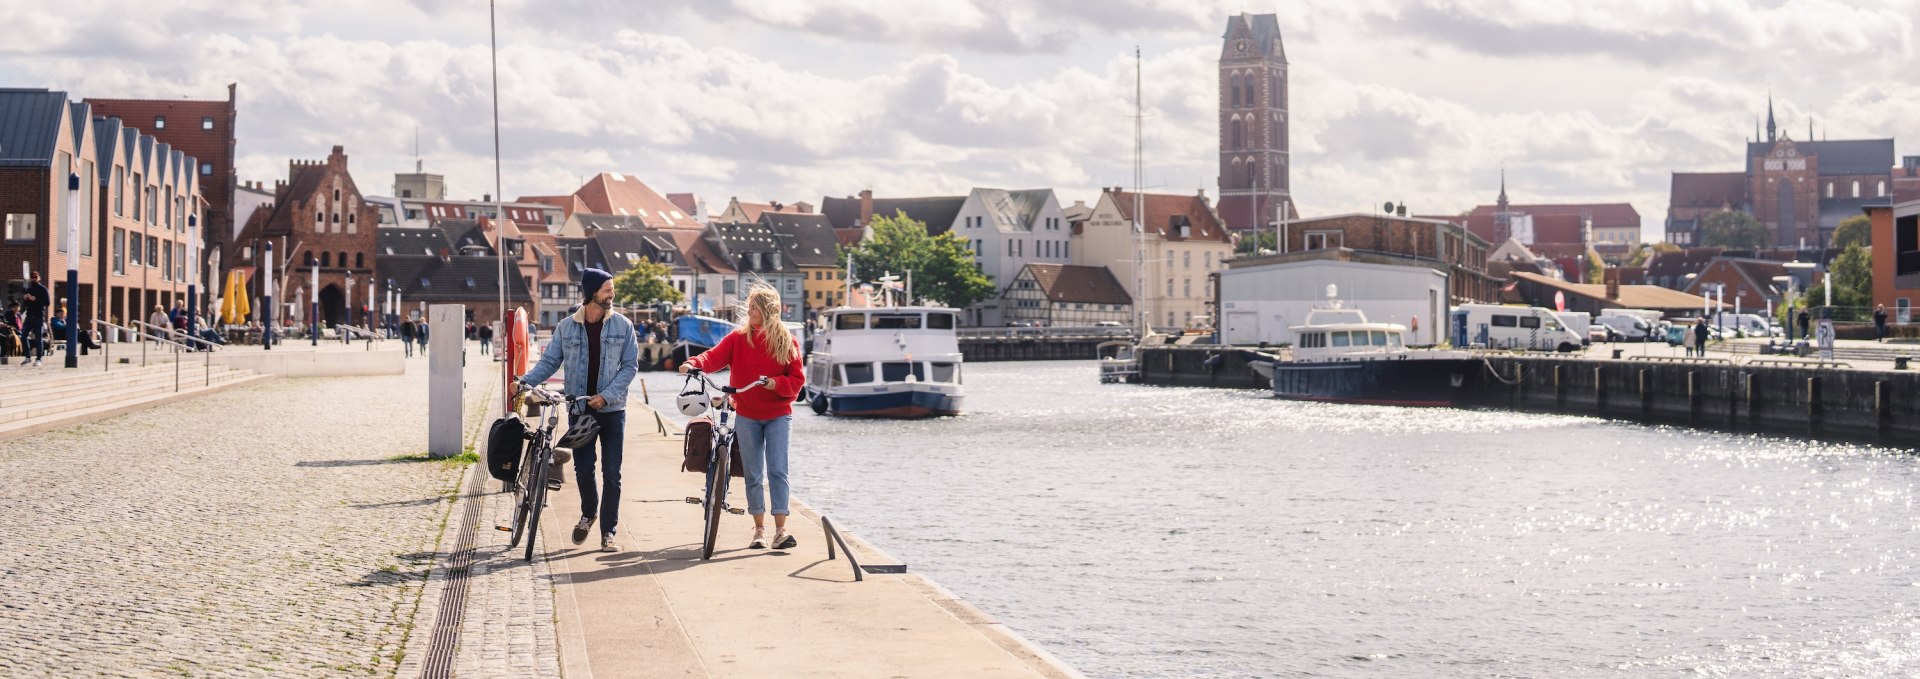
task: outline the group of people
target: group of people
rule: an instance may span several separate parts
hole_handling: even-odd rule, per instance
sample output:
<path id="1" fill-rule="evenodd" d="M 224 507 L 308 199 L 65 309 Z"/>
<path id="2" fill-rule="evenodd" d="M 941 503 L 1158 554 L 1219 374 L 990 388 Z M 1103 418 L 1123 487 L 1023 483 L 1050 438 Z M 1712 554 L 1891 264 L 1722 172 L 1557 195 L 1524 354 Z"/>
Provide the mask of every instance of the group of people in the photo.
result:
<path id="1" fill-rule="evenodd" d="M 582 544 L 598 522 L 602 552 L 616 552 L 627 391 L 639 368 L 639 342 L 642 332 L 626 317 L 612 312 L 611 273 L 588 267 L 581 276 L 582 306 L 559 321 L 538 362 L 515 381 L 517 389 L 540 385 L 564 366 L 564 395 L 587 398 L 584 411 L 573 416 L 573 423 L 589 417 L 598 433 L 572 450 L 583 513 L 570 535 L 573 544 Z M 780 294 L 771 286 L 755 285 L 747 293 L 745 322 L 710 350 L 688 360 L 679 370 L 711 373 L 730 368 L 729 384 L 740 391 L 732 396 L 738 416 L 736 427 L 746 479 L 748 510 L 756 526 L 748 548 L 792 549 L 798 541 L 785 530 L 789 509 L 789 454 L 791 405 L 805 383 L 799 345 L 780 319 Z M 770 541 L 764 530 L 770 495 L 775 531 Z M 666 333 L 664 323 L 645 334 Z"/>

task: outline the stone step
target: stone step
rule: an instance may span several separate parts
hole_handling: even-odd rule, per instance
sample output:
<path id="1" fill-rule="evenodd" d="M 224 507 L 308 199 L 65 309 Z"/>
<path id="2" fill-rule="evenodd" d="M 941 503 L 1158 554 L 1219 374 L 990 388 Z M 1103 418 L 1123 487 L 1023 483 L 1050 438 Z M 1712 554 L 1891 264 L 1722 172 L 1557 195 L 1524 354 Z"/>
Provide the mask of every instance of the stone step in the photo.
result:
<path id="1" fill-rule="evenodd" d="M 211 386 L 188 386 L 183 382 L 181 391 L 175 393 L 171 390 L 77 408 L 71 407 L 64 411 L 0 424 L 0 440 L 34 434 L 107 418 L 153 406 L 168 403 L 241 386 L 269 379 L 273 376 L 236 371 L 236 375 L 224 380 L 217 378 Z"/>
<path id="2" fill-rule="evenodd" d="M 170 375 L 173 370 L 172 363 L 124 366 L 112 366 L 112 370 L 103 370 L 97 359 L 90 363 L 84 358 L 79 367 L 72 369 L 60 368 L 53 358 L 47 365 L 36 367 L 19 365 L 18 357 L 13 357 L 12 362 L 0 366 L 0 385 L 8 391 L 45 389 L 92 382 L 104 376 L 113 376 L 123 378 L 164 371 Z"/>
<path id="3" fill-rule="evenodd" d="M 43 384 L 8 384 L 5 390 L 0 392 L 0 409 L 24 404 L 60 400 L 77 395 L 101 395 L 152 384 L 163 384 L 171 388 L 176 378 L 175 368 L 169 365 L 134 371 L 90 372 L 85 376 L 74 376 L 51 386 Z M 190 366 L 182 365 L 177 378 L 184 387 L 189 382 L 204 382 L 208 373 L 204 366 Z M 211 368 L 215 375 L 232 370 L 221 366 Z"/>
<path id="4" fill-rule="evenodd" d="M 183 375 L 177 393 L 170 375 L 164 380 L 145 380 L 136 384 L 105 388 L 91 392 L 73 393 L 57 398 L 39 399 L 0 408 L 0 427 L 5 427 L 12 423 L 57 415 L 68 412 L 80 412 L 103 406 L 143 399 L 155 395 L 185 393 L 205 387 L 207 381 L 205 377 L 189 381 Z M 217 386 L 243 379 L 253 374 L 243 371 L 226 371 L 212 375 L 212 385 Z"/>

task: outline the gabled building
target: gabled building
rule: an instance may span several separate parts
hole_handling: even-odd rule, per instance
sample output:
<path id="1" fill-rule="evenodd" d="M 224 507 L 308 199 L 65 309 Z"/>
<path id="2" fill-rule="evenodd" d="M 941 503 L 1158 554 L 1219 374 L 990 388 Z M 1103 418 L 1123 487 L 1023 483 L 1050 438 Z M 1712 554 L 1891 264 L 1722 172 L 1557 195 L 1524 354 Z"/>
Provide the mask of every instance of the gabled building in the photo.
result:
<path id="1" fill-rule="evenodd" d="M 663 229 L 700 229 L 704 226 L 690 214 L 645 184 L 636 176 L 617 173 L 601 173 L 590 179 L 572 194 L 578 207 L 572 212 L 584 211 L 593 213 L 636 217 L 648 228 Z"/>
<path id="2" fill-rule="evenodd" d="M 866 230 L 875 215 L 891 217 L 901 213 L 924 224 L 931 235 L 946 233 L 954 227 L 959 213 L 968 196 L 937 196 L 902 198 L 875 198 L 871 190 L 862 190 L 859 195 L 842 198 L 823 197 L 820 211 L 836 229 Z"/>
<path id="3" fill-rule="evenodd" d="M 1085 327 L 1100 322 L 1131 323 L 1133 315 L 1131 298 L 1109 268 L 1032 262 L 1025 265 L 1001 294 L 1007 321 L 1035 321 L 1045 326 Z"/>
<path id="4" fill-rule="evenodd" d="M 288 179 L 276 182 L 274 205 L 255 211 L 234 243 L 230 243 L 222 262 L 259 269 L 266 242 L 274 244 L 275 302 L 283 305 L 274 311 L 275 319 L 306 319 L 309 315 L 311 274 L 318 269 L 320 321 L 329 326 L 342 323 L 364 324 L 365 318 L 348 318 L 350 299 L 358 292 L 363 306 L 366 281 L 390 277 L 376 272 L 379 247 L 378 208 L 364 200 L 350 174 L 344 147 L 335 145 L 325 161 L 290 161 Z"/>
<path id="5" fill-rule="evenodd" d="M 200 256 L 203 241 L 199 219 L 209 207 L 200 193 L 201 175 L 191 169 L 199 165 L 199 160 L 126 125 L 120 119 L 95 117 L 92 122 L 98 163 L 97 183 L 99 199 L 94 207 L 100 228 L 96 236 L 108 252 L 98 260 L 97 278 L 104 282 L 101 303 L 106 311 L 105 319 L 129 326 L 132 320 L 146 320 L 155 306 L 170 307 L 188 304 L 188 288 L 209 281 L 208 259 Z M 194 303 L 210 308 L 205 287 L 197 287 Z"/>
<path id="6" fill-rule="evenodd" d="M 1576 244 L 1592 248 L 1604 256 L 1620 258 L 1640 244 L 1642 219 L 1632 204 L 1622 203 L 1510 204 L 1502 178 L 1501 191 L 1494 205 L 1478 205 L 1465 215 L 1464 223 L 1475 236 L 1488 243 L 1501 243 L 1510 237 L 1518 237 L 1530 247 L 1540 244 Z M 1531 237 L 1523 232 L 1531 229 Z"/>
<path id="7" fill-rule="evenodd" d="M 1017 190 L 977 188 L 971 191 L 958 214 L 951 232 L 960 238 L 973 254 L 975 265 L 996 285 L 996 294 L 961 311 L 964 323 L 975 326 L 1001 326 L 1005 322 L 1002 298 L 1015 276 L 1030 263 L 1065 265 L 1071 261 L 1071 229 L 1052 189 Z"/>
<path id="8" fill-rule="evenodd" d="M 7 281 L 5 299 L 19 301 L 26 279 L 22 277 L 23 265 L 42 274 L 43 282 L 58 300 L 66 300 L 68 248 L 79 249 L 79 316 L 83 321 L 98 318 L 101 250 L 98 207 L 102 185 L 98 180 L 96 131 L 88 105 L 69 101 L 67 93 L 38 89 L 0 88 L 0 277 Z M 174 224 L 173 202 L 160 203 L 158 193 L 149 208 L 162 209 L 168 225 Z M 80 220 L 77 241 L 67 235 L 69 210 Z M 80 192 L 78 204 L 69 208 L 69 188 L 76 183 Z M 170 151 L 161 162 L 170 168 L 175 162 Z M 51 315 L 58 305 L 47 308 Z"/>
<path id="9" fill-rule="evenodd" d="M 1232 255 L 1233 240 L 1203 192 L 1189 195 L 1143 194 L 1142 209 L 1136 222 L 1135 195 L 1116 187 L 1105 189 L 1079 232 L 1071 234 L 1067 251 L 1074 265 L 1107 267 L 1122 284 L 1130 288 L 1145 286 L 1130 293 L 1131 300 L 1152 326 L 1179 329 L 1200 321 L 1210 324 L 1214 301 L 1209 276 L 1225 268 L 1225 260 Z M 1136 223 L 1144 232 L 1142 277 L 1136 285 Z"/>
<path id="10" fill-rule="evenodd" d="M 710 251 L 725 260 L 728 266 L 736 272 L 738 293 L 743 297 L 754 284 L 764 283 L 771 286 L 781 294 L 783 321 L 803 321 L 804 302 L 801 285 L 803 278 L 801 271 L 771 228 L 758 224 L 733 224 L 717 222 L 708 226 L 701 237 Z"/>
<path id="11" fill-rule="evenodd" d="M 136 129 L 195 161 L 193 165 L 183 167 L 183 174 L 192 174 L 207 204 L 204 216 L 198 220 L 204 231 L 193 235 L 203 238 L 199 245 L 203 252 L 223 252 L 250 215 L 246 205 L 235 203 L 238 184 L 236 170 L 237 84 L 228 84 L 225 100 L 87 98 L 94 117 L 120 118 L 123 127 Z"/>
<path id="12" fill-rule="evenodd" d="M 1708 217 L 1717 212 L 1730 211 L 1749 212 L 1746 175 L 1739 172 L 1686 173 L 1674 172 L 1671 179 L 1669 211 L 1665 224 L 1667 242 L 1684 247 L 1699 246 L 1699 231 Z"/>
<path id="13" fill-rule="evenodd" d="M 760 223 L 762 213 L 768 212 L 802 214 L 811 213 L 811 207 L 803 203 L 787 204 L 776 201 L 764 203 L 741 202 L 737 197 L 733 197 L 724 211 L 708 221 L 722 223 Z"/>
<path id="14" fill-rule="evenodd" d="M 786 255 L 786 259 L 796 265 L 801 276 L 802 318 L 812 318 L 812 312 L 844 305 L 846 301 L 845 272 L 839 257 L 839 245 L 834 229 L 824 215 L 767 211 L 761 214 L 759 224 L 770 230 Z"/>

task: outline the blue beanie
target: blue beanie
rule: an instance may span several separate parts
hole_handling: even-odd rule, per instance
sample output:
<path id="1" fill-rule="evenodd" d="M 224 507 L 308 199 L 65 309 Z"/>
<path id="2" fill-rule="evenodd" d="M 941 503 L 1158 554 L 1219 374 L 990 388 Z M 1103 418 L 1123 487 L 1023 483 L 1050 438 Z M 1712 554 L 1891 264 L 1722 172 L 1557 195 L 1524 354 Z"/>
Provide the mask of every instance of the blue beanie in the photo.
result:
<path id="1" fill-rule="evenodd" d="M 582 274 L 581 282 L 584 299 L 591 300 L 601 287 L 612 279 L 612 275 L 605 271 L 597 268 L 585 268 Z"/>

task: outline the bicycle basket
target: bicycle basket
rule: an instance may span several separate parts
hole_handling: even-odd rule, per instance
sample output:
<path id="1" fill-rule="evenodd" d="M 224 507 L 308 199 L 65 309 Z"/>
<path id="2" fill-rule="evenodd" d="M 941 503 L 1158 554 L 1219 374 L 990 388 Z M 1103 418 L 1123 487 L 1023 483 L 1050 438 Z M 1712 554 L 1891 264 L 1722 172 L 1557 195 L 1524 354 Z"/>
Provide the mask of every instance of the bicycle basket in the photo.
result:
<path id="1" fill-rule="evenodd" d="M 688 422 L 683 442 L 683 459 L 680 471 L 704 474 L 708 471 L 709 454 L 713 443 L 713 427 L 712 422 L 701 417 Z M 742 463 L 739 443 L 737 437 L 733 442 L 731 452 L 730 477 L 744 477 L 744 467 Z"/>
<path id="2" fill-rule="evenodd" d="M 515 478 L 518 471 L 517 466 L 523 454 L 527 431 L 526 423 L 517 415 L 509 414 L 496 420 L 490 427 L 487 442 L 486 455 L 489 474 L 496 480 L 509 481 Z"/>

